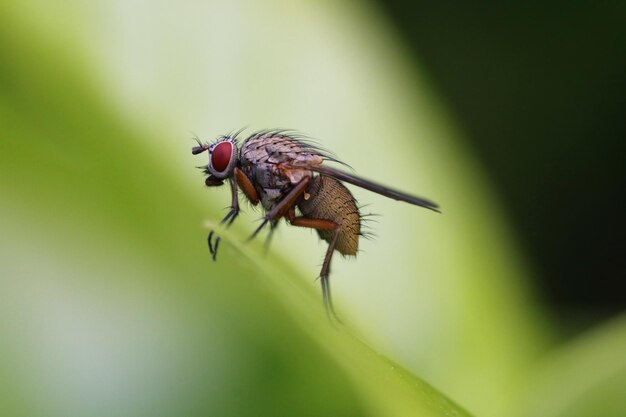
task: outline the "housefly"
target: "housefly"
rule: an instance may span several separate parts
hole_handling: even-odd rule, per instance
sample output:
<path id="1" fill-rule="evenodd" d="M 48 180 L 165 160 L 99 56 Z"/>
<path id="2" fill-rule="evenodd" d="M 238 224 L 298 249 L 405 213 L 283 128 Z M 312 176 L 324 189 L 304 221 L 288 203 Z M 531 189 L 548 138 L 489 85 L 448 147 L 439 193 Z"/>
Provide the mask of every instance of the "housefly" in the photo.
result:
<path id="1" fill-rule="evenodd" d="M 199 142 L 191 151 L 194 155 L 209 151 L 209 164 L 201 168 L 208 175 L 204 183 L 209 187 L 220 186 L 228 180 L 232 197 L 230 209 L 220 224 L 231 225 L 239 213 L 238 191 L 240 190 L 253 205 L 261 204 L 265 213 L 261 223 L 251 236 L 255 237 L 265 226 L 270 225 L 270 235 L 280 219 L 284 218 L 292 225 L 316 230 L 320 238 L 327 242 L 328 246 L 320 273 L 320 278 L 324 303 L 328 312 L 334 315 L 329 284 L 330 263 L 335 250 L 343 255 L 356 256 L 361 235 L 362 217 L 356 201 L 343 182 L 363 188 L 393 199 L 405 202 L 439 212 L 439 207 L 436 203 L 381 185 L 328 165 L 327 162 L 344 164 L 310 140 L 294 132 L 282 130 L 264 130 L 252 134 L 239 144 L 238 134 L 221 136 L 211 144 Z M 216 257 L 220 239 L 212 230 L 208 237 L 208 245 L 214 261 Z"/>

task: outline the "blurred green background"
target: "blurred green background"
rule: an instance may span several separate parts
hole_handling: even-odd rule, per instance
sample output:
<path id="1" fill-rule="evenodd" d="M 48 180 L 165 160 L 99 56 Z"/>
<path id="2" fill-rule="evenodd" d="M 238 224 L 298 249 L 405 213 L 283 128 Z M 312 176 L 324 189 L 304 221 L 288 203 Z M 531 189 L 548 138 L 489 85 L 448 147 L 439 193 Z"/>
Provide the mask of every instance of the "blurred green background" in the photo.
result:
<path id="1" fill-rule="evenodd" d="M 22 416 L 200 415 L 223 416 L 587 416 L 624 416 L 626 409 L 626 322 L 618 284 L 624 273 L 622 253 L 617 249 L 623 173 L 619 150 L 623 136 L 624 29 L 617 24 L 624 8 L 616 3 L 595 11 L 552 6 L 533 9 L 480 7 L 346 1 L 257 2 L 69 1 L 60 4 L 31 0 L 0 4 L 0 415 Z M 358 260 L 335 258 L 331 279 L 343 326 L 333 326 L 325 317 L 315 276 L 325 248 L 313 233 L 281 226 L 267 256 L 260 242 L 244 243 L 260 214 L 249 208 L 223 237 L 219 262 L 211 263 L 206 244 L 207 229 L 223 216 L 229 190 L 207 190 L 197 167 L 207 159 L 190 155 L 193 134 L 207 141 L 243 126 L 295 128 L 319 140 L 362 175 L 435 200 L 444 208 L 442 216 L 354 189 L 366 211 L 381 214 L 371 226 L 376 238 L 364 242 Z"/>

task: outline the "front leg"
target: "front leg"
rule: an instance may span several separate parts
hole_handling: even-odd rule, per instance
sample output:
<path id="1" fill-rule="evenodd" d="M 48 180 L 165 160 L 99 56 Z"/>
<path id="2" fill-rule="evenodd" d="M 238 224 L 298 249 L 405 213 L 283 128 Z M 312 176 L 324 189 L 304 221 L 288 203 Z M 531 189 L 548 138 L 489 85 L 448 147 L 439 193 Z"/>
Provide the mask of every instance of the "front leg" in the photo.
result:
<path id="1" fill-rule="evenodd" d="M 239 187 L 243 191 L 245 195 L 253 205 L 257 205 L 259 202 L 259 198 L 253 184 L 246 174 L 240 169 L 240 168 L 236 167 L 234 169 L 234 177 L 230 178 L 231 192 L 231 208 L 228 214 L 221 220 L 220 224 L 227 222 L 227 228 L 232 224 L 239 213 L 238 192 Z M 218 247 L 221 238 L 217 235 L 213 243 L 213 238 L 215 231 L 211 230 L 208 237 L 208 245 L 214 261 L 215 261 Z M 207 179 L 207 185 L 214 185 L 212 180 L 210 184 Z"/>
<path id="2" fill-rule="evenodd" d="M 221 220 L 220 224 L 223 224 L 228 221 L 227 226 L 228 228 L 239 214 L 238 190 L 237 181 L 233 178 L 229 180 L 231 187 L 231 208 L 228 214 Z"/>
<path id="3" fill-rule="evenodd" d="M 238 191 L 236 179 L 231 178 L 229 181 L 231 188 L 231 208 L 227 215 L 220 221 L 220 225 L 227 222 L 227 228 L 231 225 L 239 213 Z M 215 230 L 211 230 L 209 234 L 207 239 L 210 252 L 212 256 L 213 261 L 215 261 L 219 244 L 221 238 L 218 236 L 215 237 L 215 241 L 213 243 L 213 237 L 215 233 Z"/>

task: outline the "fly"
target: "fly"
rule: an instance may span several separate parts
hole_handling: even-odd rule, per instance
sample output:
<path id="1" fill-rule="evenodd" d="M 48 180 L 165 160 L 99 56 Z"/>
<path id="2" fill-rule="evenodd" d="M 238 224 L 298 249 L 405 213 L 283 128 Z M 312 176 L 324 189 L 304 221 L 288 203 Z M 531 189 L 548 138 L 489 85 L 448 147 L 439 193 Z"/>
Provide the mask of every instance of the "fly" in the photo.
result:
<path id="1" fill-rule="evenodd" d="M 265 130 L 254 133 L 238 144 L 238 134 L 221 136 L 212 144 L 200 143 L 191 149 L 194 155 L 209 151 L 209 165 L 201 167 L 208 176 L 204 183 L 210 187 L 223 185 L 225 181 L 229 182 L 232 197 L 230 210 L 220 223 L 230 226 L 239 213 L 238 191 L 240 190 L 253 205 L 261 204 L 265 212 L 262 222 L 250 237 L 255 237 L 266 225 L 270 225 L 269 240 L 280 219 L 285 218 L 291 225 L 315 229 L 319 235 L 328 245 L 320 273 L 323 300 L 328 313 L 335 315 L 332 304 L 329 282 L 330 265 L 333 253 L 337 251 L 343 255 L 356 256 L 361 232 L 362 218 L 356 201 L 343 182 L 369 190 L 384 196 L 439 212 L 439 207 L 436 203 L 379 184 L 324 164 L 328 162 L 342 163 L 308 139 L 289 131 L 279 130 Z M 214 261 L 216 257 L 220 238 L 212 230 L 208 237 L 208 245 Z"/>

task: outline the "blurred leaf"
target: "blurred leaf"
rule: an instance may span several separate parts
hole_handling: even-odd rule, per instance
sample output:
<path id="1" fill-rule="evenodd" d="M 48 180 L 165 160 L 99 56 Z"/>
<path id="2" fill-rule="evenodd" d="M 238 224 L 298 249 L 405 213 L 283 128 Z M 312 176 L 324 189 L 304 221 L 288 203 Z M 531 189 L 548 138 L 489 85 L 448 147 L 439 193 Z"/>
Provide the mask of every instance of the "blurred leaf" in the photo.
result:
<path id="1" fill-rule="evenodd" d="M 443 205 L 444 215 L 438 216 L 354 190 L 356 197 L 381 215 L 375 243 L 363 242 L 360 262 L 333 262 L 334 293 L 349 329 L 356 328 L 368 344 L 426 379 L 481 416 L 502 416 L 516 393 L 516 379 L 544 345 L 544 320 L 523 281 L 527 273 L 496 200 L 427 82 L 394 35 L 394 29 L 368 3 L 301 1 L 297 7 L 286 1 L 242 2 L 67 1 L 61 5 L 37 0 L 4 3 L 9 13 L 1 17 L 0 110 L 3 132 L 0 190 L 2 194 L 3 276 L 15 278 L 2 283 L 6 326 L 14 338 L 9 356 L 34 365 L 25 373 L 9 367 L 15 392 L 48 392 L 30 406 L 63 410 L 76 404 L 76 392 L 88 406 L 102 402 L 102 414 L 114 414 L 116 403 L 140 408 L 150 404 L 182 414 L 181 403 L 194 410 L 221 410 L 223 415 L 269 414 L 269 410 L 292 410 L 307 405 L 311 414 L 412 414 L 426 402 L 436 410 L 447 410 L 447 401 L 383 360 L 349 336 L 329 329 L 313 279 L 319 255 L 300 231 L 280 230 L 269 257 L 263 258 L 258 246 L 240 246 L 250 231 L 242 220 L 225 235 L 218 263 L 209 262 L 201 219 L 219 219 L 228 200 L 225 191 L 203 189 L 201 175 L 191 167 L 203 161 L 189 154 L 191 130 L 207 136 L 241 127 L 294 127 L 324 139 L 324 144 L 366 176 L 433 199 Z M 68 388 L 60 393 L 55 390 L 62 376 Z M 26 405 L 19 395 L 8 397 Z M 72 366 L 74 354 L 83 359 Z"/>
<path id="2" fill-rule="evenodd" d="M 314 136 L 362 175 L 435 200 L 444 208 L 442 216 L 353 189 L 355 195 L 366 211 L 381 214 L 371 224 L 376 239 L 362 242 L 358 262 L 334 259 L 332 280 L 335 299 L 346 320 L 361 332 L 370 345 L 431 382 L 477 414 L 498 417 L 506 413 L 517 388 L 516 378 L 545 346 L 547 321 L 527 285 L 527 270 L 498 201 L 471 152 L 464 148 L 461 131 L 445 110 L 432 85 L 382 12 L 367 1 L 302 1 L 268 0 L 256 2 L 185 1 L 181 3 L 119 0 L 93 2 L 93 8 L 68 21 L 48 2 L 30 0 L 46 13 L 38 27 L 54 33 L 73 31 L 89 47 L 83 48 L 121 117 L 158 134 L 159 141 L 144 136 L 145 150 L 168 156 L 160 159 L 160 169 L 167 170 L 205 206 L 209 200 L 222 207 L 228 203 L 227 191 L 202 191 L 197 172 L 184 169 L 207 159 L 179 153 L 191 129 L 205 139 L 248 125 L 251 129 L 271 127 L 295 128 Z M 278 232 L 271 250 L 302 271 L 307 284 L 314 279 L 324 249 L 313 233 L 283 226 Z M 233 229 L 243 237 L 250 233 L 252 217 L 241 217 Z M 222 213 L 203 213 L 203 218 L 218 219 Z"/>
<path id="3" fill-rule="evenodd" d="M 1 415 L 226 415 L 464 416 L 468 414 L 434 389 L 366 346 L 344 328 L 334 329 L 327 320 L 317 293 L 292 276 L 296 273 L 278 259 L 263 259 L 259 246 L 239 244 L 241 238 L 226 232 L 220 262 L 210 263 L 198 219 L 205 217 L 197 199 L 162 167 L 164 156 L 144 147 L 145 139 L 117 120 L 81 72 L 58 52 L 7 19 L 0 21 L 0 119 L 2 128 L 0 225 L 4 233 L 0 248 L 0 327 L 3 339 L 0 349 Z M 180 151 L 189 153 L 191 142 Z M 150 142 L 158 143 L 160 138 L 152 136 Z"/>
<path id="4" fill-rule="evenodd" d="M 626 316 L 622 316 L 586 334 L 556 350 L 538 364 L 537 371 L 533 375 L 529 389 L 520 405 L 519 416 L 566 417 L 620 417 L 626 415 Z"/>

